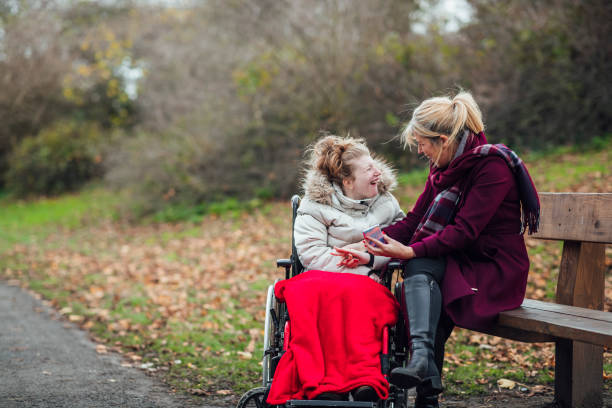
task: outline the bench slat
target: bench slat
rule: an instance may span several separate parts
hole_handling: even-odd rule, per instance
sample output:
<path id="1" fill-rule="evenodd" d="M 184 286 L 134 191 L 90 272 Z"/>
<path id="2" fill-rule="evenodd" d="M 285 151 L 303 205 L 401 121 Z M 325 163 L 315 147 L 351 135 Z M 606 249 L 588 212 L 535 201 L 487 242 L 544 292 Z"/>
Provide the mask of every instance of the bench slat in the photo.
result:
<path id="1" fill-rule="evenodd" d="M 484 329 L 478 329 L 479 332 L 490 335 L 517 341 L 531 343 L 554 342 L 556 341 L 556 337 L 547 334 L 524 330 L 517 328 L 498 325 Z"/>
<path id="2" fill-rule="evenodd" d="M 538 310 L 554 312 L 563 314 L 567 314 L 571 316 L 578 316 L 595 320 L 600 320 L 612 324 L 612 312 L 606 312 L 602 313 L 602 311 L 583 308 L 565 305 L 559 305 L 559 304 L 531 299 L 524 299 L 522 306 L 528 308 L 538 309 Z"/>
<path id="3" fill-rule="evenodd" d="M 525 305 L 513 310 L 501 312 L 498 323 L 499 326 L 525 330 L 598 345 L 612 347 L 612 323 L 608 321 L 608 312 L 591 310 L 592 315 L 598 315 L 597 319 L 582 316 L 583 310 L 573 314 L 574 307 L 558 305 L 561 311 L 553 311 L 543 302 L 532 300 Z"/>
<path id="4" fill-rule="evenodd" d="M 538 232 L 532 237 L 542 239 L 565 240 L 605 243 L 612 243 L 612 202 L 612 193 L 540 193 L 541 211 L 540 227 Z"/>

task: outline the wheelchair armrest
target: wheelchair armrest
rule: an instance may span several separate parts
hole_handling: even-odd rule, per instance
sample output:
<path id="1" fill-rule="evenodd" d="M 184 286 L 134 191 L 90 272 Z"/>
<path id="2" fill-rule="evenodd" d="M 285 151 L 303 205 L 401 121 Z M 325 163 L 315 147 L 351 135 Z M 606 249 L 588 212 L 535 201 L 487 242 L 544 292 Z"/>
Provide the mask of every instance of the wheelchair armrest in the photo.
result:
<path id="1" fill-rule="evenodd" d="M 285 270 L 285 278 L 288 279 L 291 277 L 291 270 L 293 266 L 293 263 L 291 259 L 277 259 L 277 267 L 283 267 Z"/>
<path id="2" fill-rule="evenodd" d="M 290 268 L 292 265 L 292 263 L 290 259 L 277 259 L 277 267 L 279 267 Z"/>
<path id="3" fill-rule="evenodd" d="M 401 261 L 395 260 L 390 262 L 389 261 L 387 268 L 392 271 L 399 270 L 401 270 L 403 266 L 403 262 Z"/>

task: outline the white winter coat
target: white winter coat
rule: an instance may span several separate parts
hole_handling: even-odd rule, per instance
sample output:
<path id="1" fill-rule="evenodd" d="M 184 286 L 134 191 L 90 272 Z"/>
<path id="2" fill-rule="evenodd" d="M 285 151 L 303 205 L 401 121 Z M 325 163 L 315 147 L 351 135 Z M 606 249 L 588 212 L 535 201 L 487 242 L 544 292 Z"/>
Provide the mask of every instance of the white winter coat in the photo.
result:
<path id="1" fill-rule="evenodd" d="M 362 200 L 354 200 L 344 195 L 340 186 L 331 183 L 325 175 L 314 169 L 309 170 L 303 183 L 304 196 L 298 209 L 294 227 L 294 239 L 299 258 L 306 270 L 315 269 L 336 272 L 347 272 L 366 275 L 373 269 L 381 269 L 390 259 L 376 255 L 372 269 L 362 264 L 355 268 L 339 267 L 340 257 L 331 255 L 334 246 L 341 247 L 345 245 L 358 242 L 363 239 L 363 230 L 377 224 L 383 227 L 403 218 L 404 214 L 397 200 L 390 192 L 395 188 L 397 183 L 393 172 L 385 162 L 375 161 L 382 174 L 378 186 L 379 194 L 374 198 Z"/>

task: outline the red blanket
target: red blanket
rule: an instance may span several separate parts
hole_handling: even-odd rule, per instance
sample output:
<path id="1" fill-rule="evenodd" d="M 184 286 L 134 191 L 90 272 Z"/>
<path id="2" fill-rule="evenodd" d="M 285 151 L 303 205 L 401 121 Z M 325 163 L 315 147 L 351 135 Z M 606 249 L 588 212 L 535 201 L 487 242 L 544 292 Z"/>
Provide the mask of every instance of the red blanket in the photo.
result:
<path id="1" fill-rule="evenodd" d="M 382 348 L 382 332 L 384 326 L 396 324 L 399 307 L 396 300 L 387 288 L 364 276 L 347 273 L 337 273 L 313 270 L 301 274 L 291 279 L 278 282 L 275 286 L 275 294 L 278 299 L 286 302 L 291 322 L 291 335 L 287 350 L 278 364 L 267 400 L 268 404 L 282 404 L 291 399 L 310 399 L 325 391 L 345 393 L 362 385 L 372 386 L 381 398 L 387 399 L 389 385 L 381 372 L 380 355 Z"/>

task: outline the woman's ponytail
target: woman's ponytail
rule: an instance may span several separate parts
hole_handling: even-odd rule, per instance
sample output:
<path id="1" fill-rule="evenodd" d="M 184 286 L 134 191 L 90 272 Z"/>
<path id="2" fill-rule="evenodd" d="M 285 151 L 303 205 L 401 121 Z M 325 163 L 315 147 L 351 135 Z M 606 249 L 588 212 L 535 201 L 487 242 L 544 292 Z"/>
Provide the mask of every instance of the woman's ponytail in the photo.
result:
<path id="1" fill-rule="evenodd" d="M 450 142 L 457 142 L 466 128 L 476 134 L 482 132 L 484 128 L 481 111 L 472 96 L 469 92 L 462 91 L 452 98 L 448 97 L 436 97 L 430 98 L 424 101 L 415 109 L 411 120 L 402 132 L 401 137 L 404 146 L 409 145 L 411 146 L 415 144 L 415 134 L 434 139 L 442 135 L 448 136 Z"/>
<path id="2" fill-rule="evenodd" d="M 465 128 L 476 134 L 484 131 L 484 125 L 482 119 L 482 114 L 471 93 L 463 91 L 455 96 L 452 100 L 453 105 L 458 113 L 457 116 L 458 121 L 456 126 L 460 126 L 457 131 L 461 131 Z"/>

